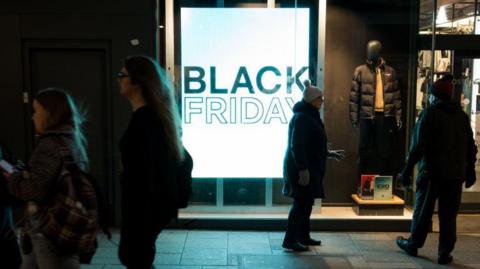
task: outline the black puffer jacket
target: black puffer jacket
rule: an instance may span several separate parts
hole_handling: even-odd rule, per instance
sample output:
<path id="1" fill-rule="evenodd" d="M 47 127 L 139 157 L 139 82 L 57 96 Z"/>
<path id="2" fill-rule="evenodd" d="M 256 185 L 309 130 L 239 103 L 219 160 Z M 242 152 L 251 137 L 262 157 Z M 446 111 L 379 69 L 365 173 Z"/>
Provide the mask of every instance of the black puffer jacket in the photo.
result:
<path id="1" fill-rule="evenodd" d="M 475 182 L 475 167 L 477 148 L 474 141 L 473 134 L 467 114 L 465 114 L 458 103 L 452 102 L 445 102 L 439 101 L 427 109 L 423 110 L 416 125 L 412 136 L 412 140 L 406 166 L 403 172 L 404 184 L 409 184 L 405 181 L 412 175 L 415 164 L 419 161 L 418 170 L 417 184 L 421 184 L 431 180 L 438 181 L 447 180 L 466 181 L 472 184 Z"/>
<path id="2" fill-rule="evenodd" d="M 375 115 L 376 76 L 376 72 L 375 67 L 372 62 L 367 61 L 367 63 L 356 68 L 354 72 L 350 94 L 350 119 L 353 124 L 357 124 L 359 119 L 373 119 Z M 399 89 L 395 71 L 391 66 L 387 65 L 385 61 L 382 58 L 379 67 L 381 71 L 384 95 L 384 113 L 385 117 L 395 117 L 397 122 L 401 120 L 402 110 L 401 94 Z"/>
<path id="3" fill-rule="evenodd" d="M 286 154 L 284 161 L 284 183 L 283 194 L 290 197 L 297 198 L 325 198 L 324 194 L 323 181 L 328 151 L 327 148 L 327 138 L 319 112 L 311 105 L 303 101 L 296 103 L 293 109 L 294 113 L 289 125 L 288 140 L 288 144 Z M 310 183 L 306 186 L 301 186 L 298 184 L 299 176 L 299 171 L 308 169 L 310 176 Z"/>

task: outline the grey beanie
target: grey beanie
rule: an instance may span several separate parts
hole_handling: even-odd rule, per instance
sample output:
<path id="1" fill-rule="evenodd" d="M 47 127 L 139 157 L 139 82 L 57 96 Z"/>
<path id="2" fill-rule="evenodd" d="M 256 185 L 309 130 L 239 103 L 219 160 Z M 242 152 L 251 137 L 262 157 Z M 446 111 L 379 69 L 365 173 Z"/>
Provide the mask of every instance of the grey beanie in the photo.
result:
<path id="1" fill-rule="evenodd" d="M 321 90 L 318 87 L 312 86 L 310 80 L 305 80 L 304 83 L 305 88 L 303 92 L 303 100 L 308 103 L 311 103 L 316 99 L 322 96 L 323 96 L 323 94 Z"/>

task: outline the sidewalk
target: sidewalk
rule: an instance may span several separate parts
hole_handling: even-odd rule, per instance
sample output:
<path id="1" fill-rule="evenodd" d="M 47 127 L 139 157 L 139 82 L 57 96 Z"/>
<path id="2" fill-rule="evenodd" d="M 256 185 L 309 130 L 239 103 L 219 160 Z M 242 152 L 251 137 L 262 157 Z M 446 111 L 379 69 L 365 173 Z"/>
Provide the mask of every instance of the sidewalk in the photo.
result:
<path id="1" fill-rule="evenodd" d="M 424 248 L 420 250 L 418 258 L 409 257 L 397 248 L 394 241 L 398 233 L 312 233 L 313 238 L 322 240 L 323 246 L 313 248 L 308 252 L 300 254 L 284 251 L 281 246 L 283 236 L 283 232 L 246 232 L 166 230 L 159 237 L 157 244 L 157 255 L 155 261 L 156 269 L 297 269 L 330 268 L 460 268 L 480 268 L 480 235 L 459 235 L 457 245 L 454 253 L 454 264 L 447 266 L 440 266 L 435 263 L 438 233 L 431 234 Z M 112 243 L 103 238 L 100 241 L 100 247 L 91 265 L 81 267 L 87 269 L 114 269 L 125 268 L 120 265 L 117 256 L 117 247 L 119 236 L 116 232 Z"/>

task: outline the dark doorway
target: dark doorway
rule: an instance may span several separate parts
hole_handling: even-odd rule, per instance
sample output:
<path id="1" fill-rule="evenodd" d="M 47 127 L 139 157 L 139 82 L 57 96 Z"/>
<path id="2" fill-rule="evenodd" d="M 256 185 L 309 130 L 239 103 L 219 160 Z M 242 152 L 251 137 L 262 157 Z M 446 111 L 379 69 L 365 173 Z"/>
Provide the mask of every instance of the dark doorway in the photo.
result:
<path id="1" fill-rule="evenodd" d="M 112 152 L 111 125 L 111 104 L 110 69 L 108 55 L 110 55 L 108 43 L 100 42 L 96 43 L 86 42 L 56 42 L 28 42 L 24 44 L 24 79 L 26 88 L 32 98 L 40 90 L 51 87 L 56 87 L 64 89 L 71 93 L 79 107 L 84 108 L 86 112 L 86 123 L 84 127 L 88 141 L 88 150 L 92 175 L 99 180 L 104 190 L 110 190 L 112 175 L 109 167 L 113 167 L 112 162 L 113 156 Z M 33 148 L 33 131 L 31 121 L 31 105 L 27 105 L 25 125 L 28 131 L 26 141 L 28 148 L 28 155 L 30 155 Z"/>

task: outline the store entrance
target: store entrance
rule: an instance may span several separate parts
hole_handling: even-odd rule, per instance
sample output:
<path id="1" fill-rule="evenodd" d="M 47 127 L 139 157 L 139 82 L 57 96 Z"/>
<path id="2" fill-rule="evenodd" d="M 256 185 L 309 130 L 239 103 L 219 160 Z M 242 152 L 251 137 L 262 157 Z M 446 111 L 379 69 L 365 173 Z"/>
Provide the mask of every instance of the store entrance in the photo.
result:
<path id="1" fill-rule="evenodd" d="M 418 56 L 416 110 L 417 116 L 426 105 L 426 100 L 428 100 L 428 89 L 431 79 L 434 81 L 446 73 L 452 73 L 455 79 L 455 86 L 454 99 L 461 104 L 462 108 L 469 117 L 471 121 L 471 125 L 478 145 L 480 144 L 480 94 L 479 90 L 480 84 L 480 50 L 436 50 L 434 54 L 429 50 L 420 50 Z M 461 212 L 480 212 L 480 184 L 477 184 L 468 189 L 464 189 L 461 208 Z M 476 170 L 477 178 L 480 178 L 480 161 L 477 161 Z M 476 159 L 480 159 L 480 152 Z M 434 67 L 430 67 L 433 61 Z"/>
<path id="2" fill-rule="evenodd" d="M 453 52 L 453 74 L 457 81 L 454 98 L 461 103 L 463 110 L 470 116 L 471 124 L 478 146 L 480 143 L 480 94 L 479 90 L 480 82 L 480 50 L 469 50 L 467 51 L 457 50 Z M 468 189 L 464 189 L 461 211 L 480 211 L 480 184 L 477 184 Z M 480 178 L 480 153 L 477 157 L 476 173 L 478 178 Z"/>

